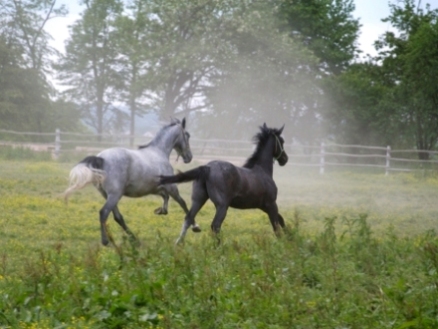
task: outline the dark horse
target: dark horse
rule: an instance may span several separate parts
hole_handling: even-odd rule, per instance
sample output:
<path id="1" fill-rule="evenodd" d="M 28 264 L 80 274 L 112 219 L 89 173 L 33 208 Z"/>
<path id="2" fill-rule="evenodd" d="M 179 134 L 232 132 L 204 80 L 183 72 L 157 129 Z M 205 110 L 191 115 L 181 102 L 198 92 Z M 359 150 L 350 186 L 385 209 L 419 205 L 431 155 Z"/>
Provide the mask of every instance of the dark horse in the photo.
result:
<path id="1" fill-rule="evenodd" d="M 211 227 L 214 233 L 218 234 L 229 207 L 241 209 L 260 209 L 268 214 L 270 220 L 275 233 L 277 234 L 279 226 L 285 227 L 284 218 L 279 214 L 276 201 L 277 195 L 277 188 L 273 178 L 273 165 L 275 159 L 282 167 L 287 163 L 288 157 L 283 147 L 284 141 L 281 136 L 284 126 L 280 129 L 272 129 L 263 124 L 259 133 L 253 138 L 257 145 L 253 155 L 248 159 L 243 167 L 237 167 L 226 161 L 212 161 L 203 166 L 171 176 L 161 176 L 160 183 L 165 184 L 193 181 L 192 198 L 192 206 L 187 214 L 177 243 L 182 242 L 189 227 L 195 223 L 195 216 L 209 198 L 215 206 L 216 212 Z"/>

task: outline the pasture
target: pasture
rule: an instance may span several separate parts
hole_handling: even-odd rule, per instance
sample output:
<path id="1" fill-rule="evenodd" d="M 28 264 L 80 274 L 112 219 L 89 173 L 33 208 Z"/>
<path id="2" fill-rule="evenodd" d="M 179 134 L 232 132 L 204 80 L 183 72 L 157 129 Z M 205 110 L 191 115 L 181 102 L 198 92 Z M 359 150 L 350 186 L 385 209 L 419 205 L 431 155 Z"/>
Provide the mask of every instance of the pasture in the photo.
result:
<path id="1" fill-rule="evenodd" d="M 438 328 L 438 238 L 435 232 L 438 222 L 438 177 L 433 174 L 394 174 L 386 177 L 381 173 L 364 173 L 348 171 L 329 171 L 322 177 L 315 171 L 275 165 L 274 176 L 279 188 L 279 208 L 290 229 L 279 239 L 275 238 L 267 216 L 259 211 L 230 210 L 222 227 L 222 245 L 216 246 L 210 234 L 210 224 L 214 210 L 209 202 L 195 218 L 204 231 L 198 234 L 188 232 L 184 246 L 173 246 L 182 225 L 184 214 L 176 202 L 170 201 L 168 216 L 157 216 L 152 211 L 161 205 L 161 198 L 150 196 L 139 199 L 123 198 L 118 205 L 128 225 L 140 240 L 140 245 L 132 245 L 110 216 L 108 227 L 117 246 L 101 247 L 98 213 L 104 201 L 94 188 L 89 187 L 71 196 L 69 203 L 65 205 L 60 195 L 67 186 L 67 177 L 73 163 L 0 161 L 0 328 L 324 328 Z M 191 184 L 182 184 L 179 191 L 189 205 Z M 196 164 L 178 166 L 182 171 Z"/>

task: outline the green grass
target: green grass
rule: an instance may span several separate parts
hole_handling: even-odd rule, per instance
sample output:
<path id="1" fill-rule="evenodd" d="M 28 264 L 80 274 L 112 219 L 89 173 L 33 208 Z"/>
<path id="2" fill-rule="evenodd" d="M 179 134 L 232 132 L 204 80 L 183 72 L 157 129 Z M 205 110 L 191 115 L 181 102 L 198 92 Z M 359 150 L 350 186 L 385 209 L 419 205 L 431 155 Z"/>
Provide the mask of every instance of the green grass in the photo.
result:
<path id="1" fill-rule="evenodd" d="M 188 233 L 185 245 L 175 247 L 174 242 L 179 232 L 184 214 L 174 202 L 170 203 L 169 216 L 153 215 L 153 210 L 161 204 L 160 198 L 151 196 L 139 199 L 121 199 L 120 208 L 128 225 L 139 238 L 140 245 L 130 243 L 124 234 L 110 217 L 108 226 L 117 246 L 101 247 L 98 214 L 104 201 L 93 188 L 87 188 L 71 197 L 69 204 L 65 205 L 60 195 L 67 185 L 68 172 L 72 164 L 45 162 L 20 162 L 2 161 L 0 168 L 0 328 L 401 328 L 438 328 L 438 238 L 434 231 L 438 208 L 438 179 L 433 175 L 398 174 L 386 177 L 381 174 L 342 172 L 331 172 L 321 177 L 317 172 L 299 170 L 291 167 L 275 168 L 275 177 L 279 187 L 279 207 L 289 227 L 281 238 L 275 238 L 268 219 L 262 212 L 230 210 L 223 225 L 221 246 L 217 246 L 208 229 L 215 209 L 208 203 L 196 217 L 204 231 L 200 234 Z M 190 202 L 190 183 L 180 187 L 183 197 Z"/>

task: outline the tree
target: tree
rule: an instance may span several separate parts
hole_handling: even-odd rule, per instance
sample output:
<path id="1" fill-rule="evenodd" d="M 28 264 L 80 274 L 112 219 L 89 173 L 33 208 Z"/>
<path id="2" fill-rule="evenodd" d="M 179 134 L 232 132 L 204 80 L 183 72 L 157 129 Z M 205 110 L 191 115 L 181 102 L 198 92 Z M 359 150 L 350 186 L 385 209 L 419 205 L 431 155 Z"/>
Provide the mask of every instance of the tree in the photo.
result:
<path id="1" fill-rule="evenodd" d="M 111 112 L 118 112 L 114 104 L 117 94 L 113 88 L 119 84 L 115 70 L 116 59 L 117 55 L 114 36 L 114 21 L 120 14 L 122 10 L 122 4 L 117 0 L 84 0 L 86 8 L 81 19 L 71 27 L 71 38 L 67 41 L 66 54 L 60 61 L 56 67 L 59 73 L 59 78 L 68 89 L 64 93 L 69 99 L 80 104 L 87 122 L 96 129 L 100 141 L 106 123 L 111 121 Z"/>
<path id="2" fill-rule="evenodd" d="M 49 57 L 58 53 L 53 47 L 50 47 L 48 42 L 50 35 L 44 29 L 46 24 L 49 20 L 59 16 L 63 16 L 67 13 L 64 4 L 56 8 L 56 0 L 27 0 L 23 1 L 13 0 L 7 0 L 5 8 L 9 14 L 11 19 L 9 23 L 14 31 L 15 39 L 19 41 L 24 53 L 27 67 L 35 70 L 42 75 L 49 69 L 51 62 Z"/>
<path id="3" fill-rule="evenodd" d="M 30 128 L 24 122 L 27 118 L 25 115 L 22 121 L 18 119 L 24 114 L 28 114 L 31 109 L 29 108 L 32 104 L 33 99 L 29 98 L 29 93 L 24 92 L 26 87 L 31 87 L 30 90 L 35 89 L 28 84 L 30 73 L 27 69 L 22 67 L 23 57 L 22 49 L 19 45 L 8 38 L 5 34 L 1 34 L 0 37 L 0 125 L 3 129 L 7 128 L 22 129 Z"/>
<path id="4" fill-rule="evenodd" d="M 438 10 L 431 10 L 428 4 L 424 10 L 415 4 L 413 0 L 404 0 L 402 5 L 390 4 L 391 15 L 383 21 L 389 21 L 399 32 L 397 36 L 394 32 L 387 32 L 376 44 L 379 54 L 379 58 L 386 73 L 394 81 L 394 88 L 388 95 L 393 100 L 393 106 L 397 108 L 394 112 L 394 116 L 398 119 L 399 125 L 408 128 L 404 130 L 404 138 L 413 140 L 418 150 L 419 159 L 429 159 L 429 153 L 421 150 L 430 150 L 436 147 L 438 140 L 438 89 L 434 78 L 438 72 L 437 50 L 438 38 Z"/>
<path id="5" fill-rule="evenodd" d="M 135 116 L 146 109 L 153 109 L 159 111 L 161 119 L 167 119 L 172 116 L 196 113 L 196 117 L 203 116 L 197 127 L 203 127 L 205 121 L 232 120 L 242 127 L 269 118 L 277 125 L 284 123 L 293 126 L 288 131 L 300 131 L 303 136 L 320 124 L 320 110 L 324 96 L 320 84 L 322 76 L 341 69 L 352 55 L 351 39 L 334 34 L 329 42 L 323 28 L 318 27 L 318 36 L 314 36 L 310 48 L 306 31 L 297 34 L 295 28 L 286 28 L 293 22 L 280 14 L 287 1 L 271 0 L 264 2 L 249 0 L 192 0 L 188 1 L 170 0 L 131 1 L 122 13 L 116 0 L 87 0 L 88 6 L 83 17 L 72 29 L 72 39 L 67 45 L 67 54 L 60 66 L 64 83 L 71 86 L 68 93 L 94 114 L 94 124 L 99 132 L 110 105 L 121 101 L 128 104 L 130 111 L 130 128 L 132 136 Z M 325 21 L 331 22 L 332 26 L 343 25 L 350 20 L 348 0 L 336 1 L 335 12 L 324 8 Z M 107 14 L 91 20 L 93 8 L 108 8 Z M 331 41 L 342 44 L 344 53 L 337 54 L 331 45 Z M 93 33 L 104 41 L 99 45 L 92 41 Z M 318 51 L 326 57 L 316 62 L 314 54 Z M 218 133 L 232 137 L 228 131 L 219 128 Z M 349 26 L 350 36 L 354 36 L 354 21 Z M 232 132 L 239 135 L 242 129 L 236 129 Z M 316 46 L 324 40 L 324 47 Z M 338 34 L 346 30 L 338 29 Z"/>
<path id="6" fill-rule="evenodd" d="M 148 4 L 140 0 L 134 0 L 129 3 L 125 9 L 125 14 L 118 17 L 115 22 L 115 32 L 114 34 L 118 55 L 116 70 L 120 78 L 118 88 L 120 95 L 120 100 L 128 105 L 129 109 L 130 122 L 129 126 L 130 134 L 130 145 L 133 146 L 134 142 L 136 116 L 146 113 L 144 101 L 148 101 L 141 97 L 147 89 L 147 85 L 144 81 L 149 68 L 151 64 L 149 60 L 149 53 L 151 50 L 148 46 L 150 35 L 149 24 L 150 24 L 148 8 Z"/>
<path id="7" fill-rule="evenodd" d="M 355 9 L 353 0 L 277 0 L 279 8 L 278 13 L 285 23 L 283 24 L 282 29 L 289 32 L 291 36 L 300 40 L 308 48 L 312 51 L 319 60 L 320 73 L 331 74 L 338 75 L 348 68 L 358 51 L 356 43 L 360 25 L 358 19 L 353 18 L 352 14 Z"/>
<path id="8" fill-rule="evenodd" d="M 300 113 L 296 120 L 295 137 L 305 143 L 312 142 L 319 137 L 323 137 L 324 133 L 322 124 L 326 124 L 326 117 L 333 114 L 330 105 L 330 89 L 325 89 L 331 85 L 326 80 L 331 81 L 349 68 L 358 52 L 356 44 L 360 25 L 358 20 L 352 16 L 355 7 L 352 0 L 275 0 L 278 7 L 277 15 L 280 19 L 280 30 L 288 33 L 290 37 L 312 52 L 317 60 L 317 66 L 308 73 L 308 79 L 314 83 L 308 84 L 307 96 L 300 102 L 296 102 L 295 106 Z"/>
<path id="9" fill-rule="evenodd" d="M 233 15 L 235 22 L 229 26 L 225 40 L 228 45 L 233 56 L 223 63 L 212 77 L 212 87 L 207 92 L 211 105 L 210 117 L 214 118 L 215 125 L 207 131 L 216 136 L 228 138 L 247 138 L 254 133 L 247 127 L 252 127 L 266 120 L 269 124 L 279 126 L 286 123 L 285 134 L 291 136 L 296 134 L 297 124 L 303 114 L 303 107 L 313 96 L 314 86 L 316 82 L 313 73 L 316 66 L 316 59 L 309 51 L 287 33 L 279 31 L 277 18 L 269 2 L 251 2 L 249 6 L 234 10 Z"/>
<path id="10" fill-rule="evenodd" d="M 4 128 L 42 132 L 53 132 L 58 124 L 63 124 L 55 119 L 59 110 L 51 98 L 53 91 L 46 76 L 49 72 L 51 61 L 50 56 L 56 54 L 55 50 L 48 45 L 49 36 L 44 30 L 47 21 L 59 15 L 65 14 L 64 6 L 56 7 L 56 1 L 30 0 L 21 1 L 7 0 L 0 4 L 0 121 Z"/>
<path id="11" fill-rule="evenodd" d="M 334 136 L 338 142 L 349 144 L 382 145 L 389 143 L 393 145 L 399 131 L 400 126 L 393 123 L 394 115 L 394 109 L 388 101 L 391 91 L 394 87 L 394 82 L 386 78 L 383 68 L 379 65 L 372 61 L 354 64 L 341 74 L 327 78 L 324 83 L 324 89 L 329 96 L 331 104 L 325 114 L 325 118 L 327 121 L 327 129 L 326 134 L 330 136 Z"/>
<path id="12" fill-rule="evenodd" d="M 153 101 L 153 106 L 160 108 L 162 118 L 167 119 L 175 114 L 184 115 L 209 106 L 208 101 L 205 97 L 205 88 L 209 83 L 210 77 L 229 53 L 229 48 L 223 36 L 226 32 L 226 28 L 232 18 L 230 13 L 239 3 L 235 1 L 221 0 L 193 0 L 189 1 L 169 0 L 152 0 L 150 6 L 150 27 L 149 52 L 151 65 L 148 76 L 148 88 L 154 92 L 148 94 Z"/>

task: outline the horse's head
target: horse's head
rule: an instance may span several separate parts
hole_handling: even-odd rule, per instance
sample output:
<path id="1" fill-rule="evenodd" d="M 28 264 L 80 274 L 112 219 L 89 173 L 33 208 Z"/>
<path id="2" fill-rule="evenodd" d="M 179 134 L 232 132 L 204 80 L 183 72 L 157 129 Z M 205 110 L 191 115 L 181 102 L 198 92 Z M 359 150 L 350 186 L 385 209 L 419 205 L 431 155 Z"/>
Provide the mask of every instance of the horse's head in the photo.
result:
<path id="1" fill-rule="evenodd" d="M 281 135 L 284 128 L 284 124 L 280 129 L 270 129 L 271 134 L 274 136 L 275 141 L 275 145 L 274 149 L 273 154 L 274 159 L 277 160 L 280 166 L 284 166 L 287 162 L 288 160 L 288 156 L 285 151 L 284 148 L 284 140 L 282 136 Z M 268 129 L 264 123 L 263 129 Z"/>
<path id="2" fill-rule="evenodd" d="M 260 163 L 265 163 L 272 161 L 272 159 L 277 160 L 280 165 L 283 166 L 287 163 L 288 157 L 284 149 L 284 140 L 281 135 L 283 130 L 284 126 L 280 129 L 272 128 L 268 128 L 264 122 L 263 126 L 260 126 L 260 132 L 254 136 L 253 140 L 257 143 L 256 148 L 252 156 L 248 159 L 244 165 L 245 168 L 253 168 L 255 164 Z"/>
<path id="3" fill-rule="evenodd" d="M 178 131 L 173 148 L 174 148 L 178 155 L 182 157 L 184 162 L 185 163 L 189 163 L 192 159 L 192 154 L 189 143 L 190 134 L 185 130 L 186 122 L 185 118 L 181 120 L 183 121 L 176 120 L 174 121 L 175 125 L 179 128 Z"/>

